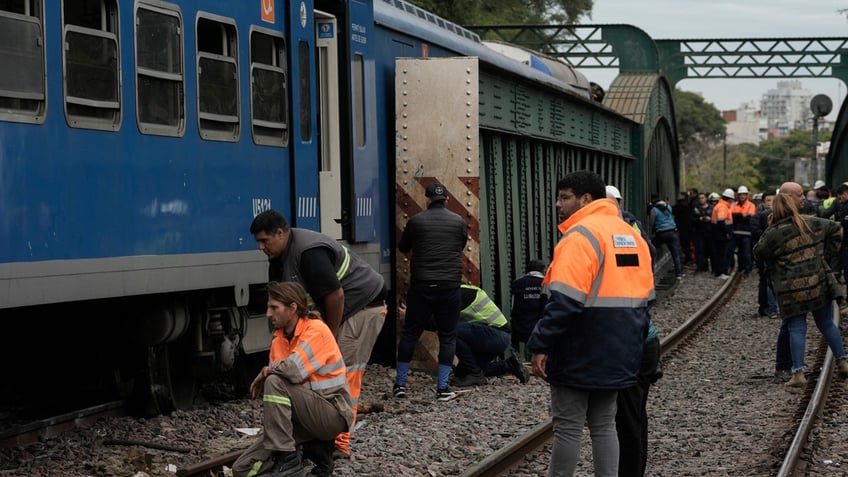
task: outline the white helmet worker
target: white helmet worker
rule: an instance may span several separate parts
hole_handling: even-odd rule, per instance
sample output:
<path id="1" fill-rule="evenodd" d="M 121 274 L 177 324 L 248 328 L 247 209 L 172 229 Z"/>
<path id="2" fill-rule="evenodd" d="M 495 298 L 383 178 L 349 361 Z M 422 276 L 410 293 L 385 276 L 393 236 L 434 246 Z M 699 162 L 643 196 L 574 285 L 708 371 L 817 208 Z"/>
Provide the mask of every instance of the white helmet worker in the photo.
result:
<path id="1" fill-rule="evenodd" d="M 610 185 L 606 185 L 606 193 L 608 197 L 611 197 L 618 200 L 621 200 L 622 198 L 620 191 L 614 186 Z"/>
<path id="2" fill-rule="evenodd" d="M 722 194 L 722 197 L 729 199 L 734 199 L 735 197 L 735 192 L 730 188 L 726 188 Z"/>
<path id="3" fill-rule="evenodd" d="M 748 188 L 746 186 L 742 185 L 737 189 L 737 194 L 748 194 L 749 192 Z"/>

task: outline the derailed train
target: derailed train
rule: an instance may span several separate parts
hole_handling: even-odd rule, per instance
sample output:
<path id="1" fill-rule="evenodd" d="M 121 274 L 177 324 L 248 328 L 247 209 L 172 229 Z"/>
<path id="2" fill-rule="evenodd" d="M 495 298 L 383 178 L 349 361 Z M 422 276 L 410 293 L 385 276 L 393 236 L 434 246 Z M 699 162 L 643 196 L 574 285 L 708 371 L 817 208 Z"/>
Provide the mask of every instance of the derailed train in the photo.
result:
<path id="1" fill-rule="evenodd" d="M 401 0 L 170 0 L 0 0 L 0 62 L 11 66 L 0 71 L 0 310 L 7 344 L 1 348 L 6 388 L 19 390 L 38 373 L 49 372 L 52 389 L 70 390 L 58 400 L 73 401 L 84 395 L 134 395 L 155 413 L 189 406 L 206 377 L 224 374 L 252 376 L 270 341 L 263 290 L 268 268 L 248 229 L 253 216 L 270 207 L 283 212 L 293 226 L 318 230 L 342 241 L 381 271 L 396 298 L 406 291 L 406 259 L 396 251 L 396 239 L 407 218 L 424 206 L 424 188 L 435 179 L 448 185 L 451 208 L 468 219 L 471 235 L 464 259 L 466 280 L 482 285 L 507 310 L 509 283 L 533 257 L 550 258 L 556 239 L 555 183 L 567 171 L 592 168 L 625 192 L 626 203 L 643 205 L 651 192 L 673 197 L 680 174 L 669 83 L 654 73 L 621 74 L 610 87 L 603 105 L 589 99 L 589 81 L 562 61 L 509 45 L 485 42 L 475 34 Z M 391 364 L 394 358 L 395 323 L 391 315 L 371 359 Z"/>

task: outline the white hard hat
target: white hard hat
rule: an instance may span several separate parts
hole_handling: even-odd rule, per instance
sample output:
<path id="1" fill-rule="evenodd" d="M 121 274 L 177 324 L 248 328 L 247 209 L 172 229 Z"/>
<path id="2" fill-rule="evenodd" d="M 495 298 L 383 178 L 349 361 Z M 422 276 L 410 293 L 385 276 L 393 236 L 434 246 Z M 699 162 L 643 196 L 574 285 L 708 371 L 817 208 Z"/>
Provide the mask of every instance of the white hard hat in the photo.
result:
<path id="1" fill-rule="evenodd" d="M 721 198 L 720 197 L 717 193 L 713 192 L 709 194 L 708 199 L 711 201 L 717 201 Z"/>
<path id="2" fill-rule="evenodd" d="M 730 188 L 726 188 L 722 194 L 722 197 L 730 199 L 734 199 L 735 197 L 735 192 Z"/>
<path id="3" fill-rule="evenodd" d="M 606 193 L 608 197 L 612 196 L 611 197 L 618 200 L 621 200 L 622 198 L 620 191 L 614 186 L 610 185 L 606 185 Z"/>
<path id="4" fill-rule="evenodd" d="M 813 189 L 820 189 L 826 186 L 825 182 L 821 180 L 817 180 L 814 184 L 814 185 Z"/>
<path id="5" fill-rule="evenodd" d="M 737 194 L 748 194 L 749 192 L 748 188 L 746 186 L 742 185 L 737 189 Z"/>

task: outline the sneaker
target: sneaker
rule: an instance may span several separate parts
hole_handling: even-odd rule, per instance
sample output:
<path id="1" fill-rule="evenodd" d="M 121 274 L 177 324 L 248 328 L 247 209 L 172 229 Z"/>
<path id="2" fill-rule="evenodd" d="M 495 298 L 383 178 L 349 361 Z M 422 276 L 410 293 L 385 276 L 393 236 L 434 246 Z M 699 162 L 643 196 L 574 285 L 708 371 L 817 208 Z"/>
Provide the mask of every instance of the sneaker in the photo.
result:
<path id="1" fill-rule="evenodd" d="M 306 472 L 296 451 L 282 452 L 276 452 L 274 458 L 274 462 L 269 474 L 270 477 L 305 477 Z"/>
<path id="2" fill-rule="evenodd" d="M 406 398 L 407 394 L 406 386 L 396 384 L 393 386 L 393 390 L 392 393 L 395 398 Z"/>
<path id="3" fill-rule="evenodd" d="M 777 312 L 773 312 L 768 315 L 768 317 L 771 319 L 777 319 L 779 318 L 779 314 Z"/>
<path id="4" fill-rule="evenodd" d="M 517 377 L 521 384 L 527 383 L 530 378 L 529 371 L 520 363 L 515 355 L 512 355 L 506 360 L 510 371 L 515 377 Z"/>
<path id="5" fill-rule="evenodd" d="M 684 275 L 681 274 L 676 276 L 677 280 L 682 280 L 684 276 Z"/>
<path id="6" fill-rule="evenodd" d="M 730 276 L 726 274 L 722 274 L 717 277 L 717 278 L 721 280 L 726 280 L 730 278 Z"/>
<path id="7" fill-rule="evenodd" d="M 484 385 L 489 383 L 485 375 L 481 372 L 477 373 L 468 374 L 462 377 L 459 377 L 454 380 L 454 385 L 458 387 L 466 387 L 478 385 Z"/>
<path id="8" fill-rule="evenodd" d="M 457 397 L 457 393 L 453 391 L 448 387 L 444 388 L 438 389 L 436 395 L 436 401 L 446 402 L 452 400 Z"/>

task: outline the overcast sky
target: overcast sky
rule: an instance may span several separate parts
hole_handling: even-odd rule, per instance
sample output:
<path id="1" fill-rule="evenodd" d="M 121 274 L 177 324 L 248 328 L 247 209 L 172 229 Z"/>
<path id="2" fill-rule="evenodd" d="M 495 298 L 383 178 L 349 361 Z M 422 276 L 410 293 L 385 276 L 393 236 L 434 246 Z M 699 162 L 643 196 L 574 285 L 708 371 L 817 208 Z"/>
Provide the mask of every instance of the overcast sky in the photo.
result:
<path id="1" fill-rule="evenodd" d="M 848 37 L 848 20 L 838 10 L 848 8 L 848 0 L 594 0 L 592 18 L 580 21 L 584 24 L 631 24 L 643 30 L 654 39 L 706 39 L 819 37 Z M 713 103 L 720 110 L 737 109 L 742 102 L 760 99 L 765 92 L 776 87 L 778 78 L 751 79 L 725 79 L 682 80 L 677 85 L 680 89 L 702 93 L 706 101 Z M 827 94 L 833 102 L 833 111 L 828 117 L 834 121 L 846 94 L 846 86 L 839 80 L 831 78 L 799 78 L 803 86 L 813 94 Z M 606 88 L 616 73 L 586 68 L 583 73 Z"/>

